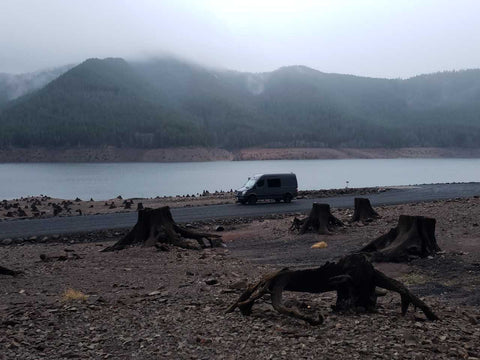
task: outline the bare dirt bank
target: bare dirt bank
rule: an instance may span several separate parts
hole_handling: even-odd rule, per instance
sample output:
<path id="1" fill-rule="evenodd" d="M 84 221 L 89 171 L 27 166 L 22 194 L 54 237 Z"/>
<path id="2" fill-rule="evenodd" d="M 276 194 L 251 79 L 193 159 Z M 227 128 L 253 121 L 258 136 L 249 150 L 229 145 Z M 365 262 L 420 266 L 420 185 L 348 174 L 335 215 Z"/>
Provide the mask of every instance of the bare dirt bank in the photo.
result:
<path id="1" fill-rule="evenodd" d="M 267 160 L 298 159 L 364 159 L 405 158 L 480 158 L 480 148 L 474 149 L 452 148 L 399 148 L 395 149 L 375 148 L 366 149 L 350 148 L 249 148 L 232 151 L 217 148 L 191 147 L 152 149 L 118 148 L 110 146 L 99 148 L 74 148 L 58 149 L 36 148 L 18 148 L 0 149 L 0 163 L 17 162 L 181 162 L 235 160 Z"/>
<path id="2" fill-rule="evenodd" d="M 118 148 L 109 146 L 101 148 L 80 148 L 58 149 L 34 148 L 22 148 L 0 149 L 0 162 L 177 162 L 232 160 L 234 155 L 225 149 L 196 147 L 151 149 Z"/>
<path id="3" fill-rule="evenodd" d="M 333 149 L 331 148 L 252 148 L 239 150 L 236 154 L 235 160 L 259 160 L 298 159 L 373 159 L 396 158 L 476 158 L 480 157 L 480 149 L 442 148 L 399 148 L 395 149 L 375 148 L 366 149 L 350 148 Z"/>

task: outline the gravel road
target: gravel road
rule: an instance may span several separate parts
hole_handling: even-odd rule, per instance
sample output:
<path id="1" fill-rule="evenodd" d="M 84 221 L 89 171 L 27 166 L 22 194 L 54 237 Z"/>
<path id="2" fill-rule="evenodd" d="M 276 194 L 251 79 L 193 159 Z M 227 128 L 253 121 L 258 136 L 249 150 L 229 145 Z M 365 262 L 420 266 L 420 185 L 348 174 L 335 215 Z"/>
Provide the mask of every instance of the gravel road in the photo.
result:
<path id="1" fill-rule="evenodd" d="M 0 239 L 8 238 L 83 232 L 131 227 L 136 223 L 136 213 L 115 213 L 111 214 L 49 218 L 45 219 L 13 220 L 0 222 Z M 298 199 L 289 204 L 281 203 L 259 203 L 254 206 L 240 205 L 236 204 L 175 208 L 171 209 L 175 221 L 181 223 L 232 217 L 252 217 L 270 214 L 301 212 L 309 211 L 313 202 L 329 203 L 333 208 L 353 208 L 354 196 L 340 196 L 334 197 L 315 199 Z M 384 192 L 367 196 L 373 205 L 391 205 L 405 203 L 469 197 L 480 195 L 480 181 L 471 183 L 423 185 L 400 187 Z"/>

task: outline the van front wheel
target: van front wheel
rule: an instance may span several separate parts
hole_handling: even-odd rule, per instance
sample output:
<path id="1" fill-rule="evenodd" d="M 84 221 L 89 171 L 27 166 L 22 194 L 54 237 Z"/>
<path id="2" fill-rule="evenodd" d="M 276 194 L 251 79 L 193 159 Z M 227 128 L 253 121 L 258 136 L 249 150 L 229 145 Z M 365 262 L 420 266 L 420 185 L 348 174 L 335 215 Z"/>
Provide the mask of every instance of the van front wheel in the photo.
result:
<path id="1" fill-rule="evenodd" d="M 292 195 L 290 194 L 285 194 L 284 197 L 284 202 L 286 203 L 290 203 L 292 199 Z"/>
<path id="2" fill-rule="evenodd" d="M 248 198 L 248 203 L 249 205 L 253 205 L 256 204 L 257 200 L 256 196 L 252 195 Z"/>

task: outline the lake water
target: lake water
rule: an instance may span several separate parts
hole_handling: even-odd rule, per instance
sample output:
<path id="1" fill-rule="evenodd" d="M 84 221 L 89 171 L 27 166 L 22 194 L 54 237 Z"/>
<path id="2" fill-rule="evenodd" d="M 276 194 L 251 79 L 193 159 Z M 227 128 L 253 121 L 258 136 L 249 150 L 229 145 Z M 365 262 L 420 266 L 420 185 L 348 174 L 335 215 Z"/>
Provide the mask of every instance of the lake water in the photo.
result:
<path id="1" fill-rule="evenodd" d="M 227 190 L 239 188 L 252 174 L 261 173 L 293 172 L 297 174 L 299 189 L 317 189 L 342 188 L 346 186 L 358 187 L 422 184 L 427 183 L 460 182 L 480 181 L 480 159 L 348 159 L 344 160 L 286 160 L 264 161 L 233 161 L 174 163 L 36 163 L 0 164 L 0 199 L 9 199 L 42 194 L 60 198 L 73 199 L 77 197 L 84 199 L 106 200 L 121 195 L 125 198 L 134 197 L 150 197 L 183 194 L 195 194 L 204 191 Z"/>

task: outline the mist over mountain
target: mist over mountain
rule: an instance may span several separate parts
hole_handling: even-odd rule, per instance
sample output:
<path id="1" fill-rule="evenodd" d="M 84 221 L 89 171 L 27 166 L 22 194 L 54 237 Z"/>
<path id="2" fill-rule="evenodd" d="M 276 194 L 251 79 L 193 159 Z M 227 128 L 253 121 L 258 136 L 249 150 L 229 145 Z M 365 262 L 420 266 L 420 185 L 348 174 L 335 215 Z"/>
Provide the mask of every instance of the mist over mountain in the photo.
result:
<path id="1" fill-rule="evenodd" d="M 0 107 L 10 101 L 41 88 L 73 67 L 75 65 L 66 65 L 64 66 L 35 72 L 20 74 L 14 74 L 0 73 Z"/>
<path id="2" fill-rule="evenodd" d="M 127 62 L 122 59 L 90 59 L 64 73 L 40 89 L 6 104 L 0 114 L 0 147 L 14 146 L 25 147 L 36 146 L 55 147 L 96 146 L 112 145 L 120 147 L 154 148 L 184 146 L 205 146 L 231 149 L 255 146 L 300 147 L 403 147 L 408 146 L 477 147 L 480 134 L 480 70 L 445 72 L 418 76 L 406 80 L 394 79 L 381 79 L 325 73 L 303 66 L 287 66 L 271 72 L 251 73 L 214 69 L 171 58 L 163 58 L 140 62 Z M 0 81 L 0 95 L 5 88 Z"/>

